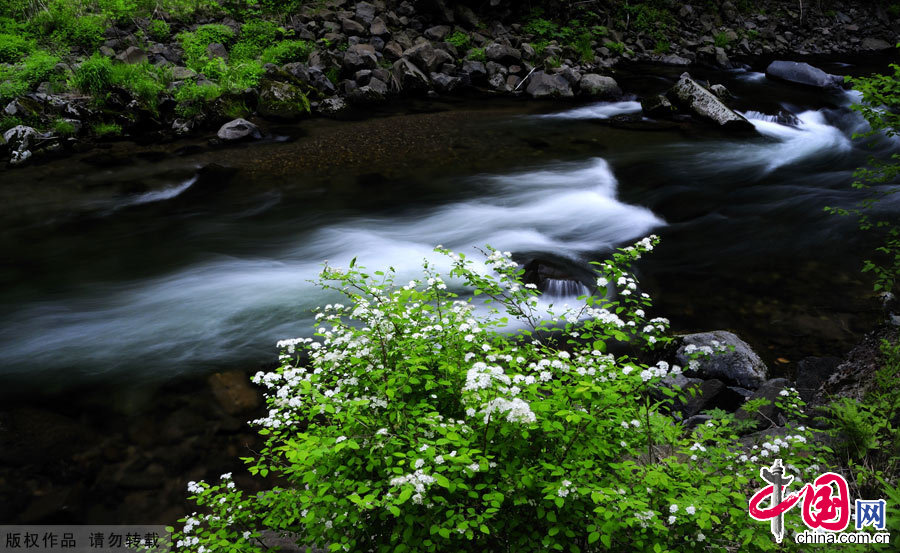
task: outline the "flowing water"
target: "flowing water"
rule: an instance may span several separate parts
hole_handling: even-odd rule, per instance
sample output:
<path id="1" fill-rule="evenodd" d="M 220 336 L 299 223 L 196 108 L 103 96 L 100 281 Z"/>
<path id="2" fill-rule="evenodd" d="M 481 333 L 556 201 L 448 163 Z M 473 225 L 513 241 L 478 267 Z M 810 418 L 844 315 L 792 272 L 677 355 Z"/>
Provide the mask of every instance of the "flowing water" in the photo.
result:
<path id="1" fill-rule="evenodd" d="M 267 143 L 221 149 L 188 142 L 147 147 L 122 143 L 57 162 L 5 173 L 0 191 L 0 367 L 5 393 L 59 390 L 100 380 L 119 382 L 124 387 L 229 367 L 248 367 L 274 360 L 277 339 L 311 333 L 311 309 L 330 300 L 310 282 L 325 262 L 344 266 L 354 257 L 369 269 L 395 267 L 402 282 L 417 275 L 423 258 L 447 266 L 431 249 L 438 244 L 462 253 L 487 244 L 514 252 L 518 260 L 548 259 L 582 281 L 589 281 L 589 262 L 652 232 L 661 235 L 663 244 L 637 268 L 645 287 L 658 298 L 657 311 L 681 330 L 732 329 L 746 338 L 769 361 L 794 362 L 807 355 L 840 354 L 876 318 L 876 305 L 865 295 L 870 285 L 857 271 L 872 240 L 856 232 L 854 220 L 824 214 L 824 206 L 850 207 L 863 196 L 849 186 L 853 170 L 871 154 L 886 155 L 897 146 L 851 140 L 866 125 L 850 109 L 851 93 L 802 90 L 770 82 L 758 74 L 737 72 L 709 77 L 729 86 L 758 133 L 736 137 L 685 124 L 660 124 L 640 119 L 637 101 L 572 106 L 500 101 L 422 104 L 356 121 L 312 121 L 282 129 Z M 638 72 L 621 77 L 627 91 L 663 90 L 675 77 L 667 73 L 650 80 Z M 571 301 L 586 290 L 582 283 L 552 278 L 546 285 L 547 295 Z M 235 171 L 198 171 L 211 162 Z M 900 213 L 897 203 L 879 209 Z"/>

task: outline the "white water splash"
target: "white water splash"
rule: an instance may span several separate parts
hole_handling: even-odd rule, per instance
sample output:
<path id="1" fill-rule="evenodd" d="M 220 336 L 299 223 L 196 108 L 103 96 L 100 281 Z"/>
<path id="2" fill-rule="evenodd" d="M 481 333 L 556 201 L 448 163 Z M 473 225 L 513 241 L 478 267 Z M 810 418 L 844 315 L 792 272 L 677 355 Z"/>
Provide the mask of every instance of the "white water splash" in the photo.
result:
<path id="1" fill-rule="evenodd" d="M 623 101 L 621 102 L 605 102 L 593 104 L 575 109 L 557 113 L 540 115 L 536 117 L 548 119 L 608 119 L 615 116 L 625 114 L 639 113 L 642 111 L 641 104 L 635 101 Z"/>

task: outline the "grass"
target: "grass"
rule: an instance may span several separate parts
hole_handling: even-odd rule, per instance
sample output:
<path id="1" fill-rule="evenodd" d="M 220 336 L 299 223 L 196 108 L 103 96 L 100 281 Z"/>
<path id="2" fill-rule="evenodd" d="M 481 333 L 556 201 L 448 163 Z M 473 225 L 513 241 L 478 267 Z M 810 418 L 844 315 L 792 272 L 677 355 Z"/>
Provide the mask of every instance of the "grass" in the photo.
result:
<path id="1" fill-rule="evenodd" d="M 119 124 L 102 122 L 93 125 L 92 128 L 93 133 L 98 137 L 103 137 L 120 136 L 122 133 L 122 128 Z"/>

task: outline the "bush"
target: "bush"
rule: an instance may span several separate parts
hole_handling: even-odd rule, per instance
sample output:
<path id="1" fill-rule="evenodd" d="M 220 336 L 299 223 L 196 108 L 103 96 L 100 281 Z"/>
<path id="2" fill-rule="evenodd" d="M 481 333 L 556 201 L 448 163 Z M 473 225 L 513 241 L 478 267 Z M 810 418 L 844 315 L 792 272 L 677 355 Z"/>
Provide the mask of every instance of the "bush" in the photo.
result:
<path id="1" fill-rule="evenodd" d="M 612 52 L 619 55 L 623 54 L 625 51 L 625 44 L 622 42 L 618 42 L 608 41 L 603 45 Z"/>
<path id="2" fill-rule="evenodd" d="M 138 0 L 97 0 L 98 7 L 106 18 L 118 21 L 122 21 L 133 17 L 137 14 Z"/>
<path id="3" fill-rule="evenodd" d="M 96 52 L 92 57 L 84 61 L 75 71 L 73 77 L 73 84 L 83 92 L 98 96 L 107 91 L 112 81 L 113 65 L 110 59 Z"/>
<path id="4" fill-rule="evenodd" d="M 171 34 L 171 30 L 169 25 L 166 21 L 160 20 L 152 20 L 149 25 L 147 33 L 150 37 L 158 42 L 161 42 L 167 39 Z"/>
<path id="5" fill-rule="evenodd" d="M 188 489 L 205 514 L 189 516 L 174 537 L 178 550 L 206 551 L 227 543 L 230 551 L 258 551 L 255 541 L 261 531 L 296 532 L 298 544 L 328 546 L 333 551 L 516 551 L 648 551 L 694 552 L 706 548 L 710 536 L 721 550 L 776 549 L 767 525 L 750 523 L 746 509 L 750 491 L 758 487 L 759 458 L 743 451 L 728 420 L 712 421 L 688 431 L 666 413 L 671 400 L 656 400 L 659 380 L 680 370 L 663 362 L 646 366 L 632 357 L 605 353 L 612 343 L 626 341 L 645 348 L 648 356 L 666 341 L 667 320 L 647 316 L 652 304 L 624 268 L 656 244 L 649 238 L 600 264 L 597 290 L 581 310 L 564 309 L 542 323 L 535 286 L 521 283 L 522 270 L 504 253 L 491 250 L 484 267 L 449 251 L 452 277 L 472 287 L 476 296 L 492 300 L 487 313 L 449 290 L 444 278 L 427 262 L 421 279 L 395 285 L 395 273 L 326 267 L 318 284 L 346 299 L 317 313 L 318 339 L 282 340 L 281 368 L 253 378 L 268 389 L 268 415 L 256 421 L 267 441 L 259 455 L 246 459 L 252 474 L 280 476 L 288 486 L 246 496 L 227 473 L 217 483 L 191 482 Z M 775 450 L 795 474 L 809 475 L 816 459 L 806 441 L 811 432 L 802 427 L 765 445 L 763 456 Z M 526 325 L 518 338 L 501 331 L 510 316 Z M 618 289 L 616 300 L 605 297 L 610 283 Z M 799 397 L 792 393 L 785 402 L 799 409 Z"/>
<path id="6" fill-rule="evenodd" d="M 132 93 L 135 98 L 145 107 L 156 112 L 160 95 L 166 90 L 168 84 L 171 80 L 171 72 L 167 69 L 144 62 L 139 64 L 112 64 L 108 84 L 122 87 Z"/>
<path id="7" fill-rule="evenodd" d="M 186 66 L 198 72 L 204 72 L 204 67 L 210 60 L 207 54 L 207 48 L 210 44 L 217 43 L 226 44 L 230 42 L 234 35 L 233 31 L 229 27 L 219 24 L 210 24 L 199 27 L 195 32 L 184 32 L 177 35 L 184 52 Z"/>
<path id="8" fill-rule="evenodd" d="M 57 134 L 63 136 L 71 136 L 76 133 L 76 129 L 74 124 L 64 119 L 58 119 L 54 121 L 53 127 L 53 131 Z"/>
<path id="9" fill-rule="evenodd" d="M 467 57 L 471 60 L 482 62 L 486 62 L 487 60 L 485 50 L 484 48 L 473 48 L 469 50 Z"/>
<path id="10" fill-rule="evenodd" d="M 730 43 L 727 32 L 719 32 L 714 37 L 714 42 L 716 47 L 726 48 Z"/>
<path id="11" fill-rule="evenodd" d="M 447 42 L 460 49 L 466 51 L 470 48 L 471 41 L 470 37 L 465 33 L 461 31 L 455 31 L 447 38 Z"/>
<path id="12" fill-rule="evenodd" d="M 313 44 L 309 42 L 300 40 L 286 40 L 278 43 L 265 49 L 260 58 L 263 63 L 272 63 L 278 65 L 291 62 L 300 62 L 307 61 L 315 48 Z"/>
<path id="13" fill-rule="evenodd" d="M 30 51 L 33 47 L 31 42 L 19 36 L 7 34 L 0 34 L 0 63 L 13 63 L 17 62 L 26 54 Z"/>

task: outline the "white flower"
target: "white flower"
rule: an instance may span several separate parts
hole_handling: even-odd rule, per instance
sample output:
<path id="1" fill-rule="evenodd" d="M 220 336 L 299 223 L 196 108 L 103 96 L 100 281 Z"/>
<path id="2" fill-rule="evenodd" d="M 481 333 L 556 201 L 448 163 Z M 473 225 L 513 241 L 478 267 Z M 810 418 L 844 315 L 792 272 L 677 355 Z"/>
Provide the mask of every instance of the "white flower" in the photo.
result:
<path id="1" fill-rule="evenodd" d="M 340 443 L 347 440 L 347 437 L 345 436 L 338 436 L 335 440 L 335 444 Z"/>
<path id="2" fill-rule="evenodd" d="M 637 428 L 638 427 L 640 427 L 640 421 L 636 420 L 638 419 L 634 419 L 631 421 L 631 425 Z"/>
<path id="3" fill-rule="evenodd" d="M 696 508 L 692 505 L 688 505 L 690 506 L 686 507 L 685 512 L 690 515 L 694 515 L 696 511 Z"/>
<path id="4" fill-rule="evenodd" d="M 790 395 L 790 392 L 787 390 L 781 390 L 779 393 L 780 396 L 786 396 Z"/>
<path id="5" fill-rule="evenodd" d="M 676 513 L 679 509 L 678 505 L 676 504 L 672 504 L 669 508 L 670 513 Z"/>
<path id="6" fill-rule="evenodd" d="M 477 463 L 473 463 L 467 466 L 470 470 L 477 473 L 480 467 L 479 463 L 475 462 Z"/>
<path id="7" fill-rule="evenodd" d="M 425 462 L 424 459 L 419 458 L 421 459 L 417 459 L 414 464 L 414 468 L 419 469 L 423 466 Z"/>
<path id="8" fill-rule="evenodd" d="M 706 538 L 704 534 L 702 533 L 698 533 L 696 539 L 700 542 L 704 541 Z"/>
<path id="9" fill-rule="evenodd" d="M 668 518 L 668 524 L 670 525 L 674 524 L 677 518 L 675 515 L 670 515 Z"/>

